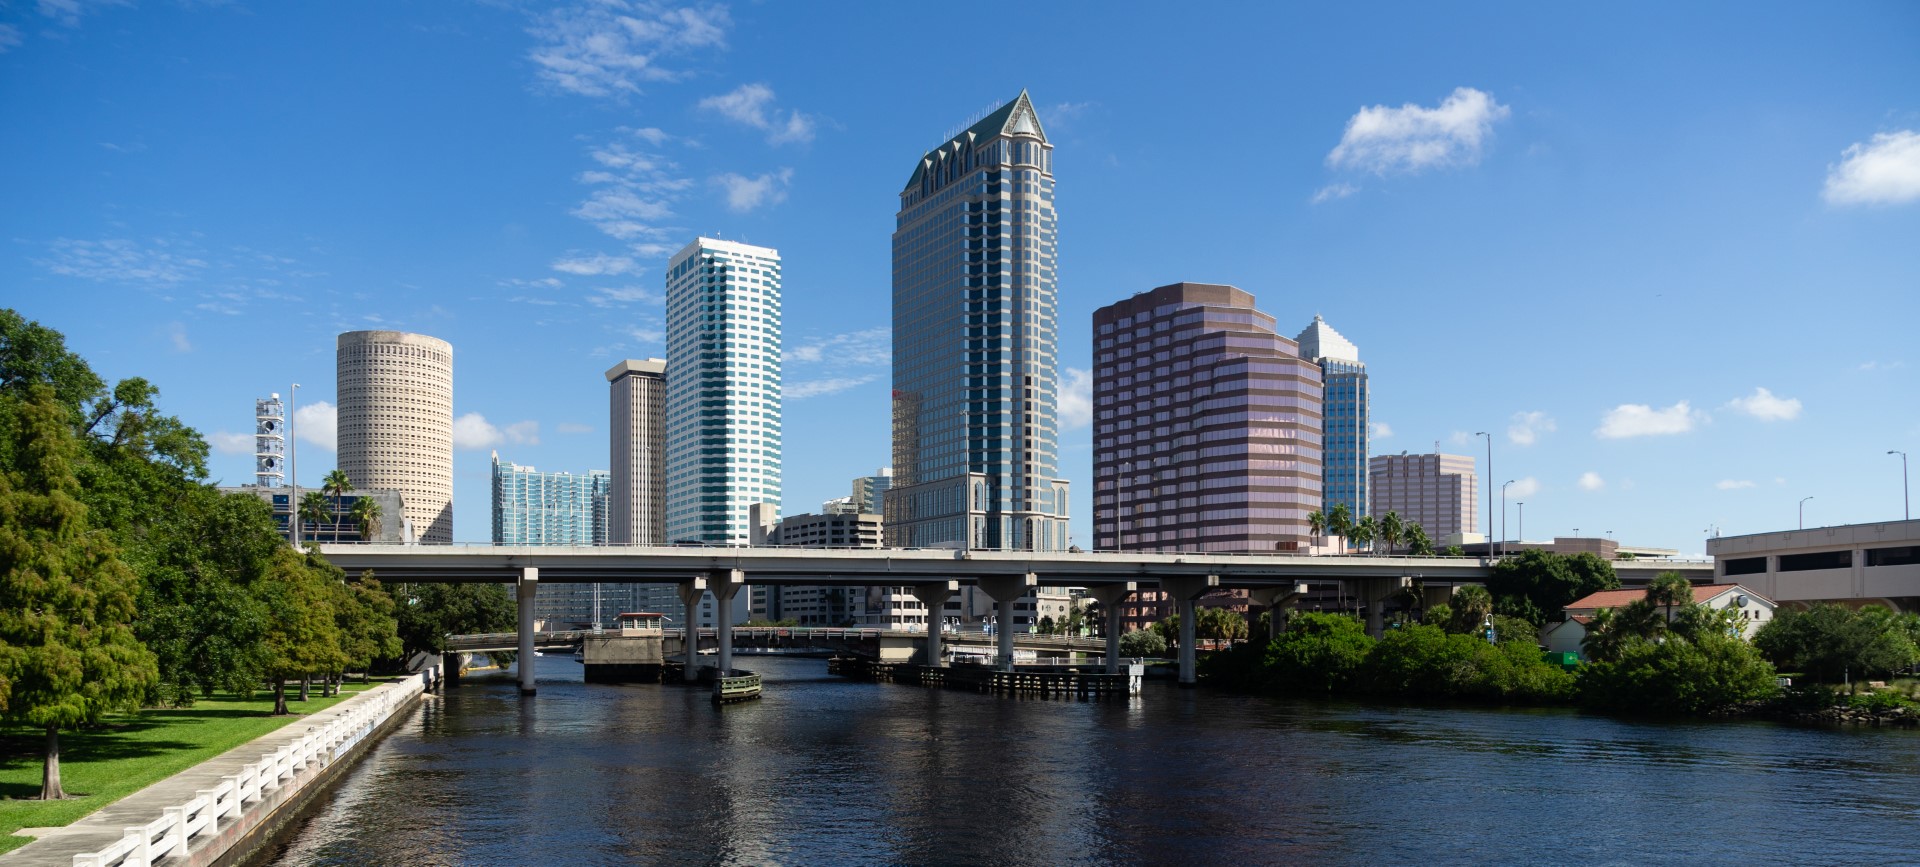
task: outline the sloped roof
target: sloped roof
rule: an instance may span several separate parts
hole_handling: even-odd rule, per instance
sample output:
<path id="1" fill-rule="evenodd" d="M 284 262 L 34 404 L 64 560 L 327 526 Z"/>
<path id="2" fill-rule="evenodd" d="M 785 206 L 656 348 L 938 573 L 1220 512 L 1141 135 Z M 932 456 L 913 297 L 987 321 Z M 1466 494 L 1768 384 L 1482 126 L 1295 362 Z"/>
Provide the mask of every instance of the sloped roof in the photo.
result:
<path id="1" fill-rule="evenodd" d="M 1316 315 L 1312 323 L 1297 336 L 1296 341 L 1299 345 L 1301 358 L 1311 361 L 1317 361 L 1322 358 L 1332 358 L 1355 362 L 1360 361 L 1357 347 L 1323 320 L 1321 316 Z"/>
<path id="2" fill-rule="evenodd" d="M 1016 99 L 1000 107 L 942 145 L 925 153 L 916 166 L 904 189 L 910 189 L 917 185 L 939 152 L 955 145 L 970 146 L 975 142 L 1004 135 L 1034 135 L 1044 142 L 1047 138 L 1034 110 L 1027 91 L 1023 89 Z"/>
<path id="3" fill-rule="evenodd" d="M 1566 605 L 1567 611 L 1607 608 L 1619 608 L 1646 597 L 1646 588 L 1634 588 L 1595 592 Z M 1696 604 L 1707 602 L 1730 591 L 1738 591 L 1772 605 L 1773 601 L 1739 584 L 1709 584 L 1692 586 L 1693 598 Z"/>

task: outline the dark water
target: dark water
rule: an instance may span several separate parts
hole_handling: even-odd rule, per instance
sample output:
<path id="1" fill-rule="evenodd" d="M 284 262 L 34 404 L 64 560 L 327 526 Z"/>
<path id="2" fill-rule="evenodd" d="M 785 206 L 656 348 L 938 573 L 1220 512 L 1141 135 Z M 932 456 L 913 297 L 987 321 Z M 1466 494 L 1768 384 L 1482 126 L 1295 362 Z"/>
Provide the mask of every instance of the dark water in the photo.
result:
<path id="1" fill-rule="evenodd" d="M 823 661 L 745 657 L 741 663 L 768 675 L 764 700 L 716 709 L 701 691 L 677 687 L 585 685 L 571 660 L 542 658 L 540 694 L 523 703 L 510 680 L 474 678 L 425 704 L 297 828 L 279 864 L 609 864 L 642 863 L 940 864 L 1595 863 L 1920 863 L 1920 737 L 1911 732 L 1809 730 L 1766 724 L 1662 724 L 1627 722 L 1563 711 L 1398 708 L 1256 699 L 1154 684 L 1133 701 L 1022 700 L 829 679 Z"/>

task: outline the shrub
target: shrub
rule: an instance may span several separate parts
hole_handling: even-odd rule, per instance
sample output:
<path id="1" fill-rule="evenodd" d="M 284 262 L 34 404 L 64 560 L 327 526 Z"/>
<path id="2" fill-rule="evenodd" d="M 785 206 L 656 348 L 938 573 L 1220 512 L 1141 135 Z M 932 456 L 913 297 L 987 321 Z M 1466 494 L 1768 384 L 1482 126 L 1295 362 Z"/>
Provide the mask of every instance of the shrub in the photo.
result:
<path id="1" fill-rule="evenodd" d="M 1293 618 L 1288 630 L 1266 647 L 1267 688 L 1285 692 L 1331 693 L 1347 688 L 1375 643 L 1358 620 L 1349 616 L 1323 613 L 1302 613 Z"/>
<path id="2" fill-rule="evenodd" d="M 1169 648 L 1167 642 L 1160 632 L 1151 628 L 1124 633 L 1119 639 L 1120 655 L 1130 657 L 1163 657 Z"/>
<path id="3" fill-rule="evenodd" d="M 1638 640 L 1626 643 L 1615 661 L 1594 663 L 1582 668 L 1577 687 L 1582 703 L 1597 709 L 1627 712 L 1676 713 L 1700 713 L 1751 700 L 1769 698 L 1777 694 L 1774 669 L 1750 645 L 1738 639 L 1710 633 L 1692 642 L 1672 637 L 1660 643 Z"/>
<path id="4" fill-rule="evenodd" d="M 1539 702 L 1561 700 L 1572 696 L 1574 677 L 1548 664 L 1530 639 L 1492 645 L 1475 636 L 1447 633 L 1435 626 L 1416 626 L 1394 631 L 1379 642 L 1368 655 L 1358 680 L 1364 689 L 1381 695 L 1435 698 L 1469 698 L 1500 701 Z"/>

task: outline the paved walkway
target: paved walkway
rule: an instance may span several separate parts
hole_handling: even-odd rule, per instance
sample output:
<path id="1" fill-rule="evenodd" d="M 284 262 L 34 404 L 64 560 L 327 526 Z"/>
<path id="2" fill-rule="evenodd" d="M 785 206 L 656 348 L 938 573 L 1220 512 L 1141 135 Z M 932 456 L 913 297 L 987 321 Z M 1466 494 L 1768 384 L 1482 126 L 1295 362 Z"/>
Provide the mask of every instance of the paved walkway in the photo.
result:
<path id="1" fill-rule="evenodd" d="M 223 777 L 239 774 L 241 768 L 347 713 L 374 690 L 367 690 L 348 697 L 330 708 L 299 719 L 265 735 L 137 791 L 65 827 L 44 829 L 35 842 L 0 856 L 0 866 L 31 865 L 35 867 L 71 867 L 74 854 L 97 851 L 123 838 L 125 829 L 161 818 L 165 807 L 178 806 L 196 797 L 199 790 L 215 788 Z"/>

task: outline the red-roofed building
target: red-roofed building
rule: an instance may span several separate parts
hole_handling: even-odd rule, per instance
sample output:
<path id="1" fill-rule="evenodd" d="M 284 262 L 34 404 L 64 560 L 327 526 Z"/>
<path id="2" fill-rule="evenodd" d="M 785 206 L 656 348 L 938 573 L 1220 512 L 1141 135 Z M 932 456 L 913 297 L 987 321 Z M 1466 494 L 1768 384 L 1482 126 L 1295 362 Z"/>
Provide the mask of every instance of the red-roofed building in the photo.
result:
<path id="1" fill-rule="evenodd" d="M 1581 652 L 1581 644 L 1586 635 L 1586 626 L 1597 611 L 1604 608 L 1618 609 L 1646 596 L 1645 588 L 1600 591 L 1574 601 L 1564 608 L 1567 618 L 1564 622 L 1550 625 L 1541 633 L 1541 643 L 1550 652 Z M 1773 618 L 1777 604 L 1739 584 L 1693 585 L 1693 604 L 1715 609 L 1731 609 L 1739 611 L 1742 637 L 1749 637 L 1764 623 Z"/>

